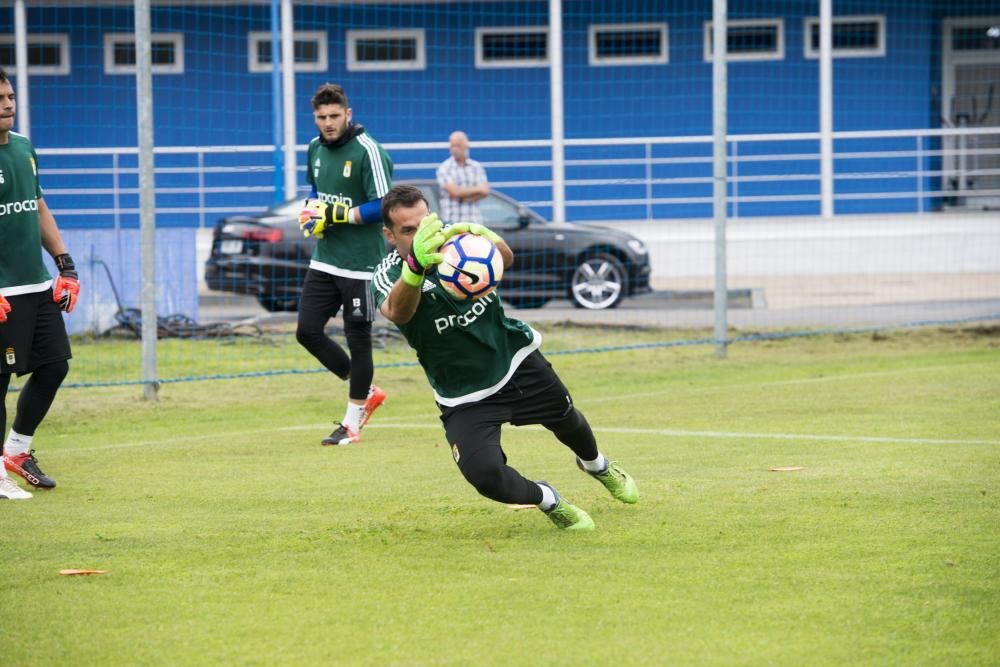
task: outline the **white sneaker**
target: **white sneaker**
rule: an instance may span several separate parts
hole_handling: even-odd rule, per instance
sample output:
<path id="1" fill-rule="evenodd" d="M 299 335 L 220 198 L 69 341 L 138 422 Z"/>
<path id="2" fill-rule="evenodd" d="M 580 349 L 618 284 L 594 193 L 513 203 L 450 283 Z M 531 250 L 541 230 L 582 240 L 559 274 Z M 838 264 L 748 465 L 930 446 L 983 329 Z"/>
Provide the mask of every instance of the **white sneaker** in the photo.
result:
<path id="1" fill-rule="evenodd" d="M 20 488 L 14 480 L 6 476 L 0 479 L 0 500 L 20 500 L 29 499 L 33 497 L 31 493 Z"/>

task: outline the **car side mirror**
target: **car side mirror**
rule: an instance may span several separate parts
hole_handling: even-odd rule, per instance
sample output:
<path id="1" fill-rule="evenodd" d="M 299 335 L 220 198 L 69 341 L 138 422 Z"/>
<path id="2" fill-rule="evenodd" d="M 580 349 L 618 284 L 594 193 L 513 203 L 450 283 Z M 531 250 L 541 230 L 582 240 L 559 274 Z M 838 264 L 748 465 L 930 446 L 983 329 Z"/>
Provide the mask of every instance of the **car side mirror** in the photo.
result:
<path id="1" fill-rule="evenodd" d="M 518 215 L 518 223 L 520 228 L 526 228 L 531 222 L 531 216 L 528 210 L 524 207 L 519 207 L 517 211 Z"/>

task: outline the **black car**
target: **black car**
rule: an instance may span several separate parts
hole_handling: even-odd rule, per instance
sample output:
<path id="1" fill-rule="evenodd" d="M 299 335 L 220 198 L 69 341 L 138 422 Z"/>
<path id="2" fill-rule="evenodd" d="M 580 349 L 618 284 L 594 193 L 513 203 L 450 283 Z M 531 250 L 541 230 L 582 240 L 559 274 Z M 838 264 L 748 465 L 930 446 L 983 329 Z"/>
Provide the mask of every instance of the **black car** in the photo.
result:
<path id="1" fill-rule="evenodd" d="M 500 234 L 513 250 L 515 262 L 504 274 L 499 293 L 505 301 L 516 308 L 539 308 L 552 299 L 568 298 L 575 306 L 591 309 L 614 308 L 625 297 L 650 291 L 650 263 L 645 243 L 632 235 L 615 229 L 584 224 L 553 224 L 506 195 L 494 190 L 480 204 L 485 225 Z M 313 251 L 314 239 L 302 237 L 297 221 L 303 198 L 283 202 L 256 216 L 236 216 L 220 219 L 215 228 L 211 254 L 206 264 L 205 278 L 209 289 L 255 295 L 267 311 L 296 311 L 303 280 Z M 438 187 L 434 181 L 408 181 L 423 191 L 433 212 L 438 210 Z"/>

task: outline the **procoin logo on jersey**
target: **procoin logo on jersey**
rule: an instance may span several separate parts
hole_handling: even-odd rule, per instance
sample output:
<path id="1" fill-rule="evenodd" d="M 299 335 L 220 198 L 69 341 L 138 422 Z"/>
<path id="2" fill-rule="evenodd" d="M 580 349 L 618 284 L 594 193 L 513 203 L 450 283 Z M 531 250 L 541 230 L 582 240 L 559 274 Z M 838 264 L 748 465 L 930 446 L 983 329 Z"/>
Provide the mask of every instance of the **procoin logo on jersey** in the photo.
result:
<path id="1" fill-rule="evenodd" d="M 342 203 L 349 207 L 353 207 L 353 198 L 341 195 L 336 195 L 327 193 L 319 192 L 316 197 L 321 201 L 327 204 Z"/>
<path id="2" fill-rule="evenodd" d="M 16 214 L 38 210 L 37 200 L 31 199 L 27 200 L 5 203 L 0 203 L 0 216 L 4 216 L 12 214 Z"/>
<path id="3" fill-rule="evenodd" d="M 351 175 L 352 166 L 352 162 L 348 160 L 349 161 L 345 161 L 343 172 L 343 177 L 348 179 Z"/>
<path id="4" fill-rule="evenodd" d="M 477 320 L 487 309 L 487 307 L 495 301 L 496 297 L 495 293 L 491 293 L 474 302 L 468 312 L 460 314 L 441 317 L 435 319 L 435 326 L 438 334 L 440 334 L 452 326 L 467 327 Z"/>

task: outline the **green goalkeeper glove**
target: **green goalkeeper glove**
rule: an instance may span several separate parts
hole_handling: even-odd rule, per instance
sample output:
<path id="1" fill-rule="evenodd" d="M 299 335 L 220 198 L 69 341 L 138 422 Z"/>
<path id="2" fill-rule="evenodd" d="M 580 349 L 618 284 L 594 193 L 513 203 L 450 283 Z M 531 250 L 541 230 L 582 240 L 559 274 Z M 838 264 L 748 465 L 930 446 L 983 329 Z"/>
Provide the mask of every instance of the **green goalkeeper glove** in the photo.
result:
<path id="1" fill-rule="evenodd" d="M 463 233 L 469 233 L 487 238 L 491 243 L 496 244 L 504 240 L 497 234 L 483 225 L 476 223 L 456 223 L 446 227 L 443 231 L 446 240 Z"/>
<path id="2" fill-rule="evenodd" d="M 323 233 L 327 225 L 334 224 L 344 224 L 349 223 L 349 216 L 350 206 L 341 202 L 336 202 L 328 204 L 316 199 L 306 199 L 299 217 L 300 229 L 306 237 L 311 236 L 318 238 L 323 238 Z"/>
<path id="3" fill-rule="evenodd" d="M 442 263 L 443 257 L 439 251 L 440 247 L 445 241 L 445 237 L 441 230 L 443 225 L 436 213 L 424 217 L 421 221 L 417 231 L 414 236 L 412 244 L 402 271 L 402 278 L 409 286 L 418 287 L 422 283 L 425 275 L 433 266 Z"/>

